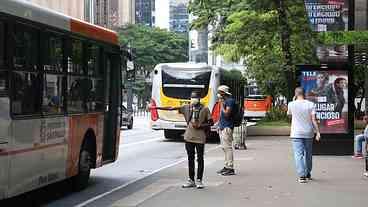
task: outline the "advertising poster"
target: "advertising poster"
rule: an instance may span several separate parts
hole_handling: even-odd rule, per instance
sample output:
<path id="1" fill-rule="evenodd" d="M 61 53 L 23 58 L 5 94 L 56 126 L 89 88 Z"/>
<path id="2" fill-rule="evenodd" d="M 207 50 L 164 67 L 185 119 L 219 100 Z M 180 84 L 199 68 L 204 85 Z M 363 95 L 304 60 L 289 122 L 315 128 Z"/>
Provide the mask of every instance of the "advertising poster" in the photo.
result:
<path id="1" fill-rule="evenodd" d="M 305 91 L 307 99 L 315 103 L 316 109 L 316 116 L 319 122 L 320 129 L 321 133 L 328 134 L 337 134 L 348 133 L 348 72 L 341 70 L 334 70 L 318 71 L 304 70 L 301 71 L 300 82 Z"/>
<path id="2" fill-rule="evenodd" d="M 348 31 L 349 23 L 349 7 L 348 0 L 305 0 L 305 6 L 309 21 L 311 27 L 313 31 L 321 32 L 332 31 Z M 322 45 L 317 47 L 317 56 L 321 62 L 346 62 L 348 59 L 348 49 L 347 45 L 330 45 L 328 46 Z"/>
<path id="3" fill-rule="evenodd" d="M 305 0 L 305 5 L 310 24 L 312 27 L 313 31 L 323 32 L 324 31 L 347 31 L 348 29 L 349 11 L 349 7 L 348 0 Z"/>

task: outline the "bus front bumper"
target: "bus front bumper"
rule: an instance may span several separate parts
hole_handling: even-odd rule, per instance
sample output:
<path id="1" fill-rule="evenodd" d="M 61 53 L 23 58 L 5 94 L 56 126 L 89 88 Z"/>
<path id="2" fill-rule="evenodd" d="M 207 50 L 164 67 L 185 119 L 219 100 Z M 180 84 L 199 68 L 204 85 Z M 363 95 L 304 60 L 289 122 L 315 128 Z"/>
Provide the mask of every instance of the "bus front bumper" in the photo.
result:
<path id="1" fill-rule="evenodd" d="M 168 121 L 159 119 L 156 121 L 152 121 L 152 129 L 155 130 L 162 130 L 166 129 L 173 130 L 185 130 L 187 126 L 187 123 L 185 122 L 178 122 Z"/>

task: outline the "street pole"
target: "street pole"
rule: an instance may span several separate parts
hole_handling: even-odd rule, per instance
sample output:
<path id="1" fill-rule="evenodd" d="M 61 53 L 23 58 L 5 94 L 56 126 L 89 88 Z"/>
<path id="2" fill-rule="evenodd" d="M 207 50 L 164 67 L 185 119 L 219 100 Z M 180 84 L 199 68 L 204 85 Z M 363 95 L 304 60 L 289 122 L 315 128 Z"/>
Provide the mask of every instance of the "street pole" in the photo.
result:
<path id="1" fill-rule="evenodd" d="M 127 110 L 129 111 L 133 111 L 132 105 L 133 103 L 133 97 L 132 82 L 131 80 L 128 80 L 126 85 L 127 87 Z"/>

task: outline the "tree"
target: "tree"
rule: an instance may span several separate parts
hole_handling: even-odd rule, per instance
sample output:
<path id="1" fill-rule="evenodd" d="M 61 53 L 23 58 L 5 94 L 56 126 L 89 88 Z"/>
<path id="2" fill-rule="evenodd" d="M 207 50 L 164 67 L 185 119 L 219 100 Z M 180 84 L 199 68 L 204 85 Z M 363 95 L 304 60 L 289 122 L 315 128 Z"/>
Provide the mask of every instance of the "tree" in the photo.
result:
<path id="1" fill-rule="evenodd" d="M 167 30 L 157 28 L 153 28 L 143 25 L 128 25 L 118 29 L 120 45 L 124 47 L 133 49 L 133 56 L 136 73 L 143 75 L 133 83 L 133 91 L 138 97 L 139 106 L 143 105 L 144 101 L 148 100 L 150 84 L 145 81 L 149 78 L 151 72 L 157 64 L 161 63 L 176 62 L 186 62 L 188 59 L 188 39 L 185 35 L 167 31 Z"/>
<path id="2" fill-rule="evenodd" d="M 219 54 L 230 60 L 235 61 L 241 58 L 245 58 L 248 76 L 255 78 L 260 88 L 266 93 L 278 93 L 272 95 L 283 95 L 291 98 L 289 93 L 291 86 L 293 86 L 291 77 L 295 77 L 295 65 L 300 64 L 314 64 L 318 62 L 314 51 L 317 43 L 316 39 L 316 34 L 311 31 L 306 14 L 303 0 L 228 0 L 224 1 L 208 0 L 192 0 L 190 4 L 190 10 L 194 16 L 198 16 L 197 20 L 194 22 L 193 27 L 199 27 L 204 24 L 209 24 L 214 25 L 213 49 Z M 272 88 L 268 87 L 270 82 L 274 83 Z"/>
<path id="3" fill-rule="evenodd" d="M 126 47 L 130 47 L 134 49 L 134 62 L 138 72 L 140 72 L 145 75 L 146 78 L 148 78 L 151 71 L 153 70 L 154 66 L 160 63 L 173 62 L 186 62 L 188 59 L 188 40 L 187 36 L 162 29 L 157 28 L 153 28 L 143 25 L 134 25 L 132 24 L 118 29 L 119 37 L 119 41 L 121 45 Z"/>

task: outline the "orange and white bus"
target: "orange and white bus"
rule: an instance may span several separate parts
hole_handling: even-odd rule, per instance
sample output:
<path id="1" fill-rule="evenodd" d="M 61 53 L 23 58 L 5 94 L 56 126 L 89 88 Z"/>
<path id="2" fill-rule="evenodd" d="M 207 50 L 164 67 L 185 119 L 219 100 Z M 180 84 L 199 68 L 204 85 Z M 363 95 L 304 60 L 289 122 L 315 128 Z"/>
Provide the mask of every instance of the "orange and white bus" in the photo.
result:
<path id="1" fill-rule="evenodd" d="M 266 116 L 266 114 L 270 109 L 272 105 L 272 100 L 271 96 L 267 96 L 262 94 L 259 89 L 255 83 L 254 83 L 246 86 L 245 85 L 244 92 L 244 117 L 247 119 L 258 118 L 262 118 Z"/>
<path id="2" fill-rule="evenodd" d="M 119 138 L 119 116 L 121 76 L 121 54 L 117 34 L 111 31 L 20 0 L 1 0 L 0 7 L 0 200 L 6 198 L 18 195 L 67 178 L 72 178 L 76 189 L 83 189 L 88 183 L 91 169 L 100 167 L 105 164 L 113 162 L 117 159 Z"/>
<path id="3" fill-rule="evenodd" d="M 230 75 L 231 71 L 227 71 L 222 69 L 205 64 L 183 63 L 164 63 L 156 66 L 153 72 L 152 87 L 151 106 L 165 107 L 170 106 L 176 107 L 190 103 L 190 95 L 193 90 L 199 91 L 202 104 L 208 107 L 212 115 L 212 118 L 215 123 L 218 122 L 220 115 L 220 106 L 217 102 L 217 89 L 219 86 L 224 84 L 230 87 L 234 98 L 240 103 L 242 103 L 243 97 L 243 83 L 238 80 L 234 80 L 234 77 Z M 164 130 L 164 134 L 165 138 L 172 139 L 179 138 L 186 128 L 187 126 L 183 115 L 178 113 L 178 111 L 168 111 L 151 109 L 151 125 L 153 130 Z M 213 131 L 217 130 L 215 125 Z"/>

